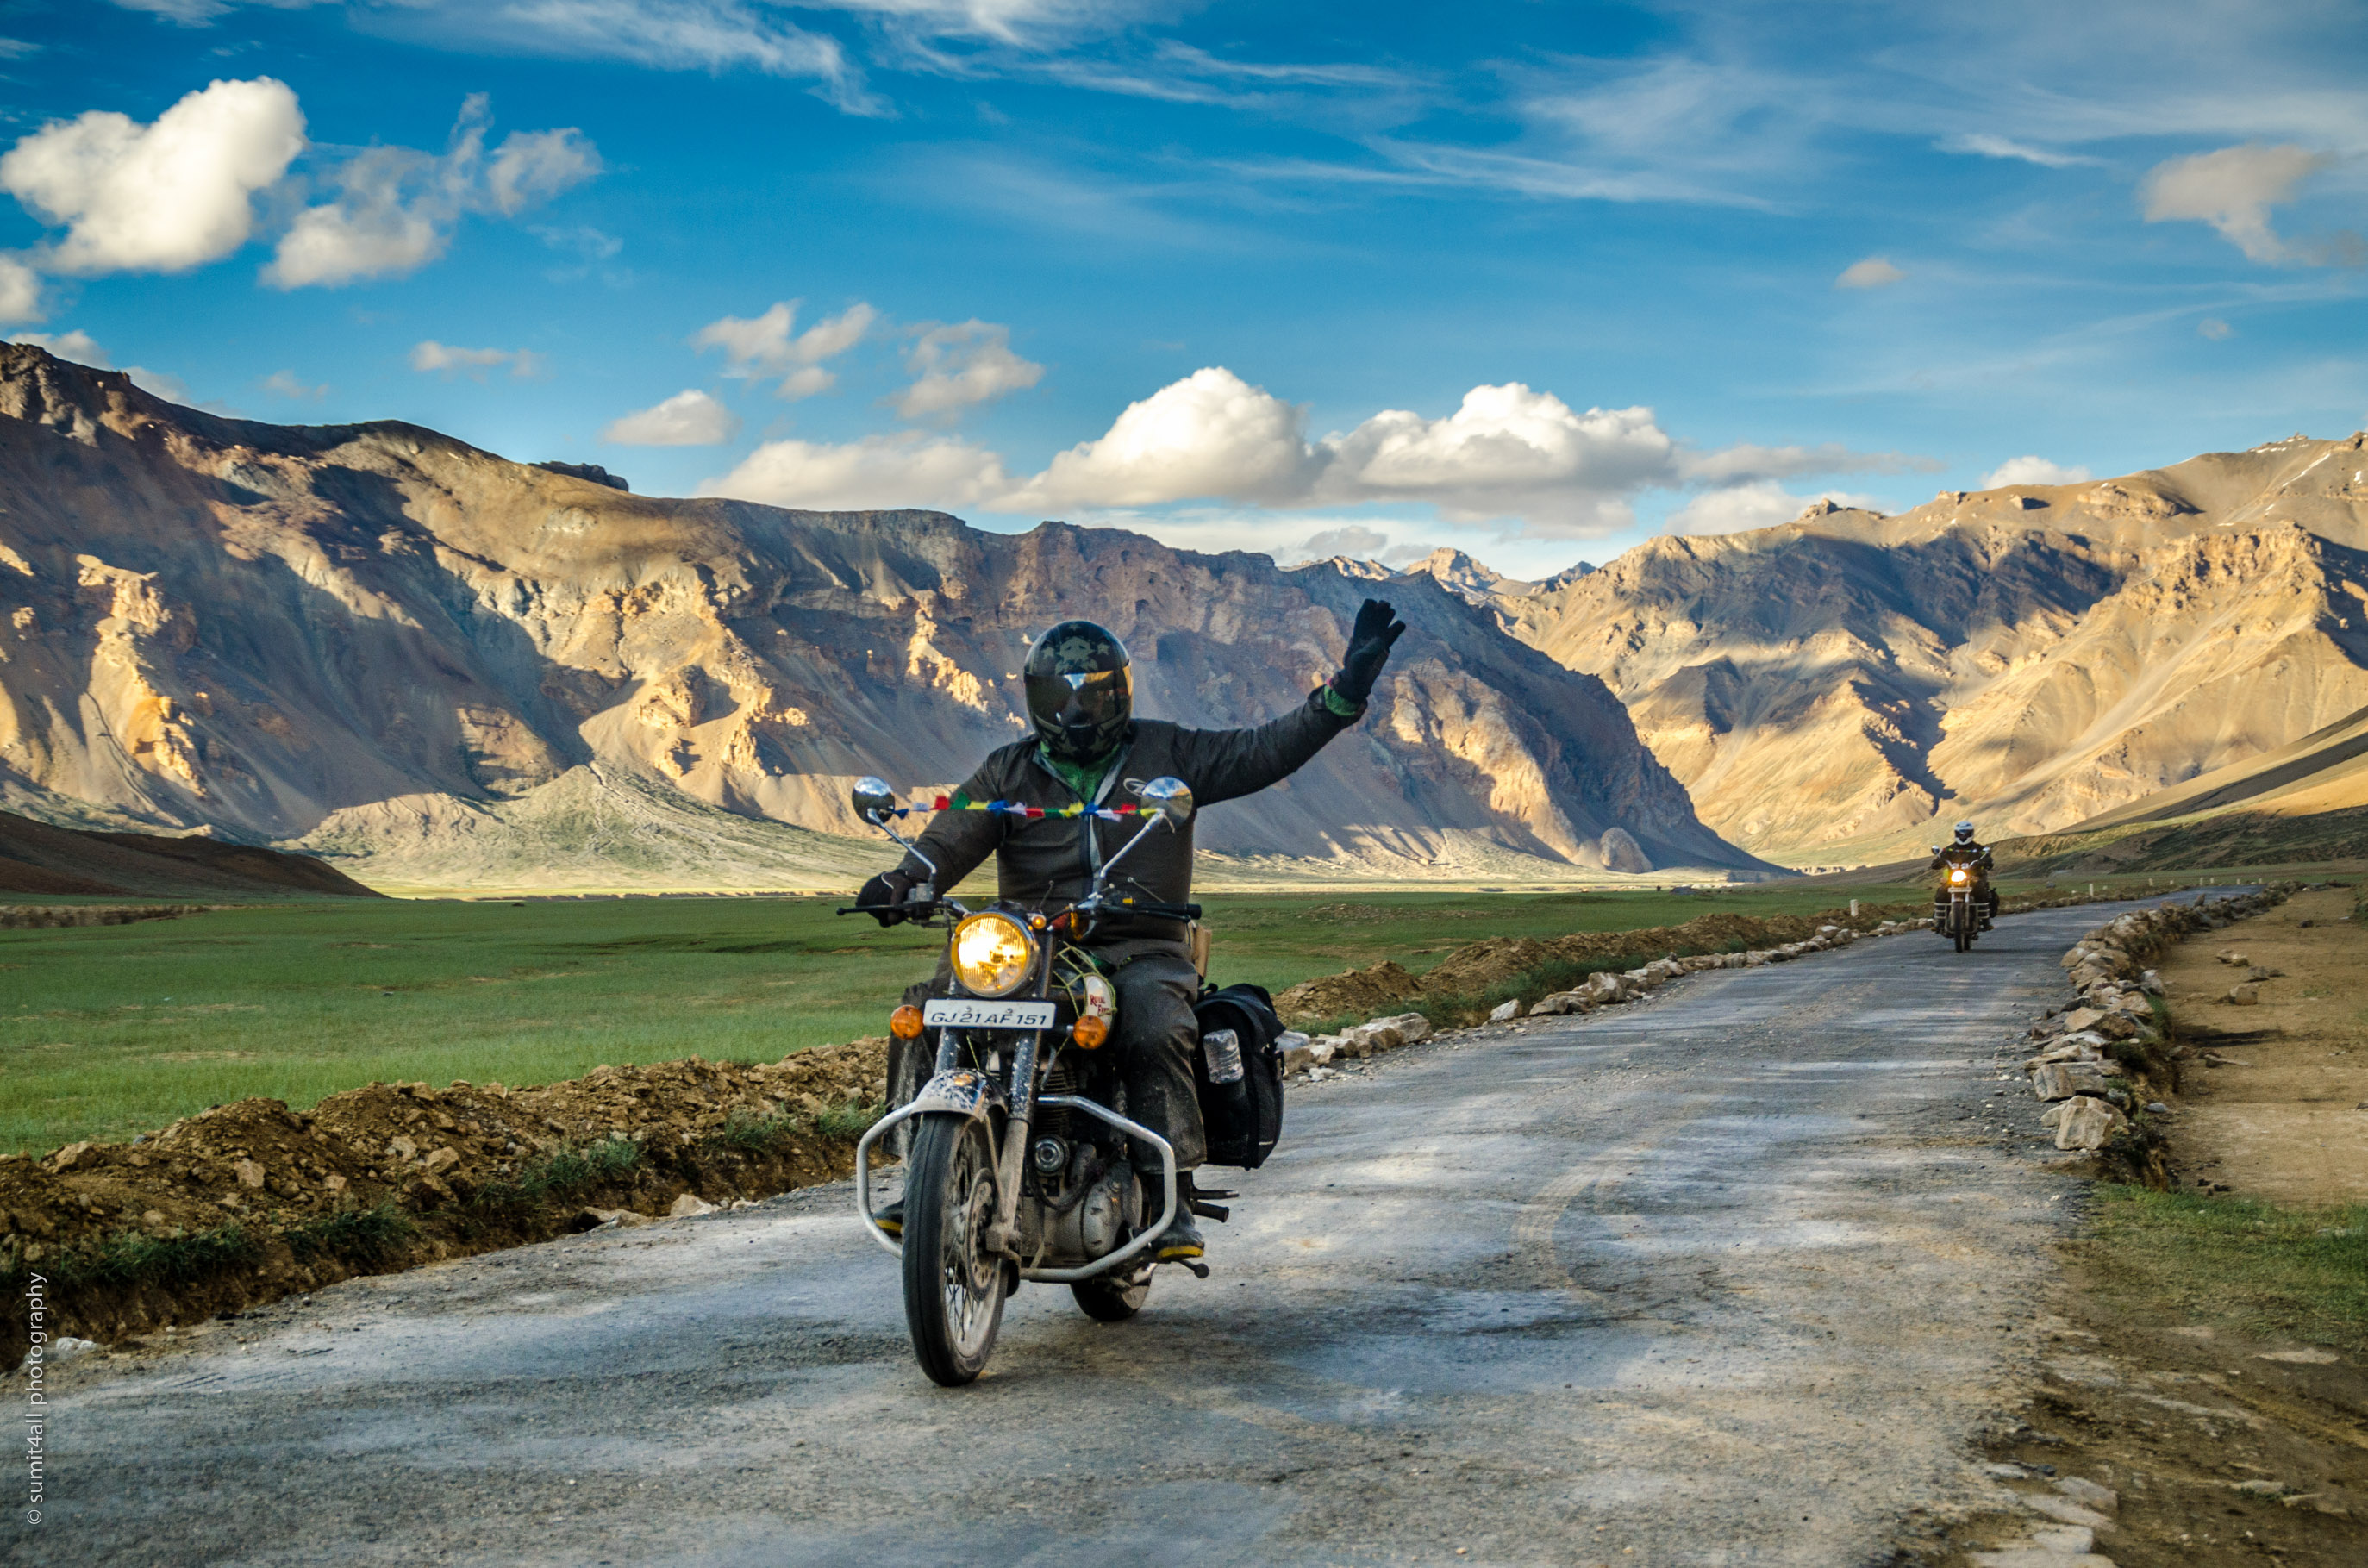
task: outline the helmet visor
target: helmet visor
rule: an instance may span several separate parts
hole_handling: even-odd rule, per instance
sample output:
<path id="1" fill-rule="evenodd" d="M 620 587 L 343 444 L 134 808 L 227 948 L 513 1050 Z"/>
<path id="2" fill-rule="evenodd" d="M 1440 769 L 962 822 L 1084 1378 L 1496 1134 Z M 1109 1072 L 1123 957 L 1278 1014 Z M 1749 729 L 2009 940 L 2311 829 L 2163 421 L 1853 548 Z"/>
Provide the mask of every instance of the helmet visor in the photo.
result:
<path id="1" fill-rule="evenodd" d="M 1122 668 L 1106 671 L 1051 674 L 1026 677 L 1026 691 L 1030 715 L 1040 726 L 1055 726 L 1064 729 L 1098 728 L 1127 718 L 1131 703 L 1131 672 Z"/>

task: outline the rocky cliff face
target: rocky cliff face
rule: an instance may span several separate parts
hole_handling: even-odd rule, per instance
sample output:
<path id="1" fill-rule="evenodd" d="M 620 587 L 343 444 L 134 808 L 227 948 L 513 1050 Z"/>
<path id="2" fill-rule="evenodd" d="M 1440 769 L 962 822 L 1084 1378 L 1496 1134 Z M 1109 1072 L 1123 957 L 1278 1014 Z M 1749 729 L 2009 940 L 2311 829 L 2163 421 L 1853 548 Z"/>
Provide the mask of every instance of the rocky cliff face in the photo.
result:
<path id="1" fill-rule="evenodd" d="M 911 787 L 952 782 L 1022 726 L 1016 671 L 1032 633 L 1070 614 L 1101 619 L 1131 644 L 1144 712 L 1211 727 L 1258 722 L 1296 702 L 1336 665 L 1365 583 L 1326 563 L 1284 573 L 1262 556 L 1179 552 L 1136 535 L 1047 524 L 1023 537 L 986 534 L 934 513 L 803 514 L 729 501 L 652 499 L 552 469 L 512 463 L 427 430 L 394 424 L 293 428 L 221 419 L 158 402 L 118 375 L 66 364 L 32 347 L 0 346 L 0 789 L 20 810 L 339 844 L 417 835 L 564 785 L 570 800 L 623 777 L 748 817 L 848 833 L 847 783 L 872 771 Z M 1495 615 L 1428 579 L 1391 585 L 1409 627 L 1371 716 L 1281 790 L 1212 812 L 1199 839 L 1209 849 L 1426 867 L 1468 843 L 1581 867 L 1752 864 L 1698 824 L 1687 798 L 1605 687 L 1501 633 Z"/>
<path id="2" fill-rule="evenodd" d="M 2278 746 L 2343 717 L 2368 696 L 2368 436 L 2339 442 L 2294 439 L 2100 483 L 1949 494 L 1896 517 L 1820 506 L 1785 527 L 1715 538 L 1660 538 L 1598 571 L 1492 602 L 1508 628 L 1572 668 L 1601 676 L 1628 706 L 1645 741 L 1691 791 L 1704 822 L 1751 851 L 1801 863 L 1887 859 L 1930 840 L 1937 824 L 1973 816 L 1989 837 L 2049 832 Z"/>

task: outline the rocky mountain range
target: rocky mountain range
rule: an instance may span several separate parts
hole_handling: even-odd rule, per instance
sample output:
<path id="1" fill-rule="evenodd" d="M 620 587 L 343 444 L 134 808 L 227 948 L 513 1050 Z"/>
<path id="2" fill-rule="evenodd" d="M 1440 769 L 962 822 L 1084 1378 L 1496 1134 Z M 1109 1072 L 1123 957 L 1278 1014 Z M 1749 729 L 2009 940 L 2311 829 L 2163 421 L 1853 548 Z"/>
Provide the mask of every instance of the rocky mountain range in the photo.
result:
<path id="1" fill-rule="evenodd" d="M 1660 537 L 1578 576 L 1481 595 L 1509 631 L 1572 669 L 1600 676 L 1624 702 L 1648 746 L 1688 789 L 1703 821 L 1751 852 L 1793 864 L 1881 862 L 1911 852 L 1964 816 L 1988 837 L 2053 833 L 2278 747 L 2343 719 L 2368 699 L 2368 434 L 2336 441 L 2293 438 L 2104 481 L 1952 493 L 1896 517 L 1820 504 L 1790 524 L 1720 537 Z"/>
<path id="2" fill-rule="evenodd" d="M 802 513 L 731 501 L 643 498 L 606 474 L 516 463 L 416 426 L 289 427 L 211 416 L 28 346 L 0 346 L 0 793 L 13 809 L 63 824 L 188 829 L 335 852 L 367 877 L 436 883 L 566 880 L 834 885 L 877 852 L 849 845 L 848 781 L 874 771 L 912 789 L 953 782 L 1023 725 L 1016 670 L 1032 634 L 1070 614 L 1102 619 L 1133 648 L 1143 711 L 1211 728 L 1260 721 L 1296 704 L 1335 665 L 1367 580 L 1324 563 L 1284 572 L 1262 555 L 1177 551 L 1138 535 L 1048 523 L 1023 536 L 986 533 L 935 512 Z M 1211 811 L 1198 841 L 1212 852 L 1437 876 L 1480 863 L 1575 871 L 1759 867 L 1699 823 L 1683 788 L 1646 748 L 1607 686 L 1507 634 L 1468 582 L 1425 574 L 1388 585 L 1408 627 L 1371 717 L 1281 789 Z"/>

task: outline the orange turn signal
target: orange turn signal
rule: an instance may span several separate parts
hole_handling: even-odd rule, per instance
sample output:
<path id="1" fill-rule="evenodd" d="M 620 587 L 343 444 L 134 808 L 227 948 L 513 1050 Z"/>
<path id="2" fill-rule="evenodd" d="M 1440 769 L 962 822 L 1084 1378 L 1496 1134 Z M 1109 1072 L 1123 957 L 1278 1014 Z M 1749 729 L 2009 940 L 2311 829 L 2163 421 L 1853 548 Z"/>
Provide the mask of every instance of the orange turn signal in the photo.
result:
<path id="1" fill-rule="evenodd" d="M 1088 1015 L 1080 1017 L 1073 1024 L 1072 1038 L 1081 1048 L 1093 1049 L 1103 1043 L 1109 1033 L 1109 1022 L 1099 1017 Z"/>
<path id="2" fill-rule="evenodd" d="M 921 1010 L 910 1004 L 898 1006 L 892 1015 L 890 1024 L 892 1033 L 900 1039 L 915 1039 L 921 1035 L 924 1027 Z"/>

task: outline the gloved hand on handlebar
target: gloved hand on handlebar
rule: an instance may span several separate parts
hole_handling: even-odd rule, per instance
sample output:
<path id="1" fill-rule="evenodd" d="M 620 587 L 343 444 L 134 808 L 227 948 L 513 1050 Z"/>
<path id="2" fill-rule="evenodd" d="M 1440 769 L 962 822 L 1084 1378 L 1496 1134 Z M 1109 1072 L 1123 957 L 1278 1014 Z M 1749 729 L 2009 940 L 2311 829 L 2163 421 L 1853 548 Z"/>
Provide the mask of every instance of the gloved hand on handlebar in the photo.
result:
<path id="1" fill-rule="evenodd" d="M 1369 598 L 1362 605 L 1350 633 L 1342 670 L 1330 683 L 1335 692 L 1360 708 L 1364 706 L 1397 638 L 1406 630 L 1404 622 L 1395 620 L 1393 607 L 1387 602 Z"/>
<path id="2" fill-rule="evenodd" d="M 904 906 L 916 883 L 914 880 L 897 871 L 891 870 L 873 877 L 863 885 L 855 901 L 884 928 L 910 918 L 910 914 Z M 895 908 L 879 908 L 882 905 L 900 906 Z"/>

